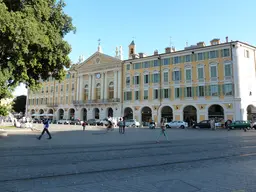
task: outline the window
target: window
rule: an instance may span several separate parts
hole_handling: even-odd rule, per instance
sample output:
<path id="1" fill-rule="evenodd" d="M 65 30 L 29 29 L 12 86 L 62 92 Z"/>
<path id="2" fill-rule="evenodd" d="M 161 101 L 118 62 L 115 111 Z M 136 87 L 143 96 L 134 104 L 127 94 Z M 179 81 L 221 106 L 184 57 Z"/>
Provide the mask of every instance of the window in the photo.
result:
<path id="1" fill-rule="evenodd" d="M 217 66 L 210 66 L 210 72 L 211 78 L 216 78 L 217 76 Z"/>
<path id="2" fill-rule="evenodd" d="M 140 76 L 134 76 L 134 84 L 136 85 L 140 84 Z"/>
<path id="3" fill-rule="evenodd" d="M 191 75 L 192 71 L 191 69 L 186 69 L 186 79 L 187 81 L 191 81 L 192 79 L 192 73 Z"/>
<path id="4" fill-rule="evenodd" d="M 181 72 L 179 71 L 174 71 L 173 74 L 173 80 L 176 81 L 180 81 L 181 79 Z"/>
<path id="5" fill-rule="evenodd" d="M 148 100 L 148 90 L 144 90 L 144 100 Z"/>
<path id="6" fill-rule="evenodd" d="M 170 58 L 165 58 L 163 61 L 163 65 L 169 65 L 170 63 Z"/>
<path id="7" fill-rule="evenodd" d="M 96 87 L 96 100 L 100 100 L 101 98 L 101 85 L 98 83 Z"/>
<path id="8" fill-rule="evenodd" d="M 224 73 L 225 77 L 229 77 L 232 76 L 231 64 L 225 64 L 225 72 Z"/>
<path id="9" fill-rule="evenodd" d="M 41 98 L 41 105 L 42 105 L 44 101 L 43 102 L 43 98 Z"/>
<path id="10" fill-rule="evenodd" d="M 249 50 L 245 50 L 245 57 L 248 58 L 249 58 Z"/>
<path id="11" fill-rule="evenodd" d="M 72 84 L 72 91 L 74 91 L 74 84 Z"/>
<path id="12" fill-rule="evenodd" d="M 149 68 L 150 67 L 150 63 L 148 61 L 143 63 L 143 68 Z"/>
<path id="13" fill-rule="evenodd" d="M 169 82 L 168 72 L 164 72 L 163 76 L 164 74 L 164 82 Z"/>
<path id="14" fill-rule="evenodd" d="M 159 74 L 153 74 L 153 83 L 159 83 Z"/>
<path id="15" fill-rule="evenodd" d="M 113 99 L 114 97 L 114 84 L 115 83 L 111 82 L 109 84 L 108 90 L 109 88 L 108 93 L 108 97 L 109 99 Z"/>
<path id="16" fill-rule="evenodd" d="M 74 96 L 72 94 L 72 102 L 74 102 Z"/>
<path id="17" fill-rule="evenodd" d="M 188 97 L 192 97 L 192 87 L 186 87 L 185 90 L 185 96 Z"/>
<path id="18" fill-rule="evenodd" d="M 66 74 L 66 79 L 69 79 L 70 78 L 70 74 L 68 74 L 70 73 Z"/>
<path id="19" fill-rule="evenodd" d="M 48 93 L 48 87 L 46 87 L 46 93 Z"/>
<path id="20" fill-rule="evenodd" d="M 61 97 L 60 102 L 61 104 L 65 104 L 63 102 L 63 97 Z"/>
<path id="21" fill-rule="evenodd" d="M 200 97 L 204 97 L 205 95 L 205 87 L 203 86 L 199 86 L 198 89 L 198 96 Z"/>
<path id="22" fill-rule="evenodd" d="M 149 82 L 149 75 L 147 74 L 145 75 L 144 76 L 144 84 L 148 84 Z"/>
<path id="23" fill-rule="evenodd" d="M 173 59 L 173 63 L 176 64 L 180 63 L 180 57 L 176 56 L 178 57 L 174 57 Z"/>
<path id="24" fill-rule="evenodd" d="M 158 89 L 154 89 L 154 99 L 158 99 L 159 95 L 158 93 Z"/>
<path id="25" fill-rule="evenodd" d="M 164 98 L 169 98 L 169 89 L 164 89 Z"/>
<path id="26" fill-rule="evenodd" d="M 233 85 L 231 84 L 225 84 L 224 87 L 224 95 L 227 96 L 232 96 L 233 94 Z"/>
<path id="27" fill-rule="evenodd" d="M 135 100 L 139 100 L 139 91 L 135 91 Z"/>
<path id="28" fill-rule="evenodd" d="M 175 98 L 180 98 L 180 88 L 175 88 Z"/>
<path id="29" fill-rule="evenodd" d="M 84 91 L 84 101 L 87 101 L 88 99 L 89 92 L 88 88 L 85 88 Z"/>
<path id="30" fill-rule="evenodd" d="M 56 93 L 58 93 L 58 85 L 56 85 Z"/>
<path id="31" fill-rule="evenodd" d="M 135 63 L 134 65 L 134 69 L 140 69 L 141 67 L 141 63 Z"/>
<path id="32" fill-rule="evenodd" d="M 40 89 L 43 91 L 40 92 L 44 93 L 44 88 Z"/>
<path id="33" fill-rule="evenodd" d="M 218 86 L 216 85 L 212 85 L 210 86 L 211 96 L 218 96 Z"/>
<path id="34" fill-rule="evenodd" d="M 191 62 L 191 55 L 186 55 L 185 58 L 185 62 Z"/>
<path id="35" fill-rule="evenodd" d="M 54 90 L 54 87 L 52 85 L 51 88 L 51 94 Z"/>
<path id="36" fill-rule="evenodd" d="M 198 79 L 204 79 L 204 69 L 205 68 L 202 67 L 198 68 Z"/>
<path id="37" fill-rule="evenodd" d="M 61 85 L 61 93 L 63 91 L 64 87 L 64 85 Z"/>
<path id="38" fill-rule="evenodd" d="M 130 77 L 126 77 L 126 86 L 130 86 Z"/>
<path id="39" fill-rule="evenodd" d="M 229 57 L 230 55 L 230 50 L 228 49 L 223 49 L 222 52 L 222 57 Z"/>
<path id="40" fill-rule="evenodd" d="M 130 91 L 128 92 L 124 92 L 124 100 L 127 101 L 132 100 L 132 92 Z"/>
<path id="41" fill-rule="evenodd" d="M 45 104 L 49 103 L 48 102 L 48 98 L 45 98 Z"/>
<path id="42" fill-rule="evenodd" d="M 130 64 L 128 64 L 127 63 L 126 68 L 127 71 L 130 70 Z"/>
<path id="43" fill-rule="evenodd" d="M 66 96 L 66 104 L 68 104 L 68 96 Z"/>
<path id="44" fill-rule="evenodd" d="M 160 66 L 159 65 L 159 64 L 158 60 L 154 60 L 154 67 Z"/>
<path id="45" fill-rule="evenodd" d="M 75 74 L 72 74 L 72 78 L 75 78 Z"/>
<path id="46" fill-rule="evenodd" d="M 55 104 L 58 104 L 58 99 L 59 98 L 55 97 Z"/>
<path id="47" fill-rule="evenodd" d="M 39 99 L 36 99 L 36 103 L 38 106 L 39 102 Z"/>
<path id="48" fill-rule="evenodd" d="M 203 60 L 204 60 L 204 53 L 198 53 L 197 55 L 197 59 L 198 61 Z"/>
<path id="49" fill-rule="evenodd" d="M 69 84 L 66 84 L 66 92 L 68 92 L 69 88 Z"/>
<path id="50" fill-rule="evenodd" d="M 209 58 L 211 59 L 219 57 L 218 56 L 218 51 L 216 50 L 214 51 L 210 51 L 209 54 Z"/>

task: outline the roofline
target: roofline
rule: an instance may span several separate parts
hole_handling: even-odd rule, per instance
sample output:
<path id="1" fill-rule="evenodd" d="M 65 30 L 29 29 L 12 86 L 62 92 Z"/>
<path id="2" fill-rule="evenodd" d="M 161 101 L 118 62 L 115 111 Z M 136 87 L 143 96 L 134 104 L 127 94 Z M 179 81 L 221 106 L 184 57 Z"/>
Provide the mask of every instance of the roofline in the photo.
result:
<path id="1" fill-rule="evenodd" d="M 210 45 L 202 47 L 197 47 L 189 49 L 186 50 L 186 49 L 181 50 L 173 52 L 165 53 L 161 53 L 156 55 L 152 55 L 140 58 L 131 59 L 123 60 L 123 63 L 136 60 L 139 59 L 145 59 L 149 58 L 162 56 L 170 54 L 182 53 L 183 52 L 192 51 L 197 50 L 204 49 L 212 47 L 216 47 L 226 45 L 231 45 L 233 43 L 240 43 L 253 48 L 256 49 L 256 47 L 244 42 L 240 41 L 236 40 L 238 41 L 233 41 L 222 43 L 215 45 Z"/>

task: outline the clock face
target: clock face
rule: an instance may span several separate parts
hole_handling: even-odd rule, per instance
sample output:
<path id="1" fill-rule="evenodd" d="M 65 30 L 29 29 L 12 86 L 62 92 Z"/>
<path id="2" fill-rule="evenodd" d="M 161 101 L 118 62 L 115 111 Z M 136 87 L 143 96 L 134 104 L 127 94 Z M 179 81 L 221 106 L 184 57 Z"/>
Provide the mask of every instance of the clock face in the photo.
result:
<path id="1" fill-rule="evenodd" d="M 101 74 L 99 73 L 98 74 L 97 72 L 96 77 L 98 80 L 101 76 Z"/>

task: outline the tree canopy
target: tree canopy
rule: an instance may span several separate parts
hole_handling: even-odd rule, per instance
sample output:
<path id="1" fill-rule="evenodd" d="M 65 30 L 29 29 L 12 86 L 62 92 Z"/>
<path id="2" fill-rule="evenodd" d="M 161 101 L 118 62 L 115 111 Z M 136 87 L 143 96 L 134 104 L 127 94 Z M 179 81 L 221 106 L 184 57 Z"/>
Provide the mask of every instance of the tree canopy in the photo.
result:
<path id="1" fill-rule="evenodd" d="M 32 89 L 37 88 L 40 83 L 39 79 L 46 80 L 50 75 L 57 80 L 61 80 L 65 74 L 65 66 L 67 69 L 70 65 L 70 60 L 68 56 L 71 51 L 70 45 L 63 39 L 66 34 L 72 31 L 75 32 L 75 28 L 72 23 L 72 18 L 65 14 L 64 11 L 65 4 L 63 0 L 0 0 L 0 71 L 5 77 L 0 78 L 0 100 L 8 96 L 15 86 L 22 82 L 24 83 Z"/>
<path id="2" fill-rule="evenodd" d="M 12 109 L 16 112 L 18 113 L 23 112 L 21 113 L 25 114 L 26 104 L 26 100 L 27 96 L 23 95 L 19 96 L 17 96 L 14 100 L 12 105 Z"/>

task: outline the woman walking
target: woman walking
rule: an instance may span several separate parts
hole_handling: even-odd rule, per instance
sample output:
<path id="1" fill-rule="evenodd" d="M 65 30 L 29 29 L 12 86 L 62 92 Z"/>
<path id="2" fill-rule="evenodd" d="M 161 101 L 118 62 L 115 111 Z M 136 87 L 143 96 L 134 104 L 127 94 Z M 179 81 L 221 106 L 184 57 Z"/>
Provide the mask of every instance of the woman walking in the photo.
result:
<path id="1" fill-rule="evenodd" d="M 165 122 L 165 121 L 162 117 L 161 122 L 161 131 L 158 137 L 157 136 L 157 141 L 155 142 L 159 143 L 159 139 L 162 134 L 164 135 L 167 141 L 168 141 L 168 136 L 166 131 Z"/>

